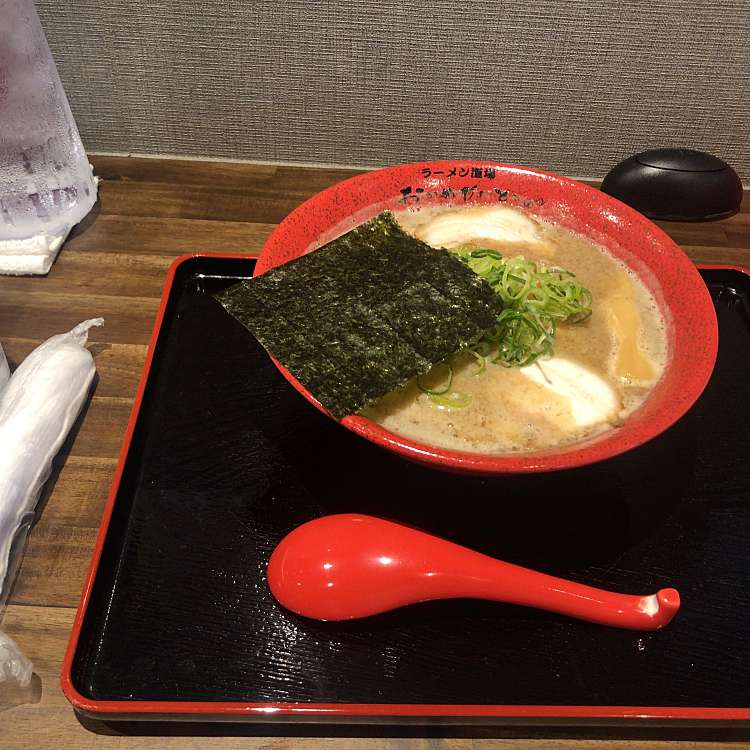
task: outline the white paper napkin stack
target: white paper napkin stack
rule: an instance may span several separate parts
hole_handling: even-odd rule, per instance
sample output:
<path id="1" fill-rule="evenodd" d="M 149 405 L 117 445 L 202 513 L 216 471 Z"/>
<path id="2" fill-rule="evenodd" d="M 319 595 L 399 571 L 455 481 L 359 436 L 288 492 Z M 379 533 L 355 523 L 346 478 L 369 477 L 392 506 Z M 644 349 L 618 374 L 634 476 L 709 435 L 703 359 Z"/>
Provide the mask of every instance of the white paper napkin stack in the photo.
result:
<path id="1" fill-rule="evenodd" d="M 48 273 L 70 229 L 66 229 L 63 233 L 54 235 L 42 234 L 24 240 L 8 240 L 0 241 L 0 275 L 43 275 Z"/>

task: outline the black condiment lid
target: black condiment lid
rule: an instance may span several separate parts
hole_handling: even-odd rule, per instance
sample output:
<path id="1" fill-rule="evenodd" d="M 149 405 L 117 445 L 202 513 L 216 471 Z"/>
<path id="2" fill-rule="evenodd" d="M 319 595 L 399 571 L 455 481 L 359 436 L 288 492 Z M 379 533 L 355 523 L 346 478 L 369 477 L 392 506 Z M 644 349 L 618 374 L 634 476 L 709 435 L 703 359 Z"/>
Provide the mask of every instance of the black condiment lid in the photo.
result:
<path id="1" fill-rule="evenodd" d="M 708 172 L 724 170 L 729 166 L 717 157 L 704 152 L 688 149 L 663 148 L 646 151 L 636 155 L 636 160 L 643 165 L 661 169 L 694 172 Z"/>

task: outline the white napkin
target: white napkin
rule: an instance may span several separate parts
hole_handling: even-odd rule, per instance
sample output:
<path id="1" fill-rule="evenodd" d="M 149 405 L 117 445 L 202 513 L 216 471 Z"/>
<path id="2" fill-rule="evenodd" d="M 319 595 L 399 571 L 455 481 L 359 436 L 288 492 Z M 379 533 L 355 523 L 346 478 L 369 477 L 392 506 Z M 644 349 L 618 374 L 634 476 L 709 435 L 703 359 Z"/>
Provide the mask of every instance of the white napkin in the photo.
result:
<path id="1" fill-rule="evenodd" d="M 43 275 L 48 273 L 71 227 L 69 227 L 59 234 L 40 234 L 28 239 L 0 241 L 0 274 L 7 275 Z"/>

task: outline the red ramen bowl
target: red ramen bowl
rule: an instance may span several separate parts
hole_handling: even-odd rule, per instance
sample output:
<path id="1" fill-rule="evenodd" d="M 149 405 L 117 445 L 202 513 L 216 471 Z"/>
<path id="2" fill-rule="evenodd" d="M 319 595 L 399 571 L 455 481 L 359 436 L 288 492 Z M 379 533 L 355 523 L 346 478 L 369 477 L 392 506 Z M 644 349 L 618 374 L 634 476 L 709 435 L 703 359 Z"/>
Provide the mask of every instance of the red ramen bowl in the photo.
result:
<path id="1" fill-rule="evenodd" d="M 385 210 L 399 211 L 407 207 L 459 206 L 504 203 L 584 236 L 604 247 L 639 276 L 659 304 L 667 325 L 668 355 L 665 370 L 642 405 L 627 418 L 623 425 L 578 442 L 538 452 L 487 454 L 456 451 L 427 445 L 403 437 L 362 416 L 346 416 L 340 424 L 358 435 L 401 456 L 437 468 L 467 473 L 487 475 L 558 470 L 580 466 L 613 457 L 653 439 L 681 418 L 700 396 L 713 370 L 718 346 L 718 329 L 715 311 L 707 289 L 694 264 L 662 230 L 636 211 L 613 198 L 579 182 L 535 169 L 480 161 L 445 161 L 400 165 L 360 175 L 324 190 L 293 211 L 268 238 L 255 269 L 256 275 L 312 251 Z M 287 380 L 318 409 L 326 411 L 289 372 L 276 363 Z"/>

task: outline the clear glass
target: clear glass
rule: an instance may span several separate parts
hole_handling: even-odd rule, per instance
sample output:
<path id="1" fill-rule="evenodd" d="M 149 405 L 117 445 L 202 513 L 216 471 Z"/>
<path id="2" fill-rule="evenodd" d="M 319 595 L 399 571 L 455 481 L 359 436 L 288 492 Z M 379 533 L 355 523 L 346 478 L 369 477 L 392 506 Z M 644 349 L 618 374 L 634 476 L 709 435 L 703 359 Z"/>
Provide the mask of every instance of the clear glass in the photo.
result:
<path id="1" fill-rule="evenodd" d="M 63 235 L 87 214 L 96 201 L 96 184 L 53 59 L 32 0 L 0 0 L 0 240 L 27 239 L 41 234 Z"/>

